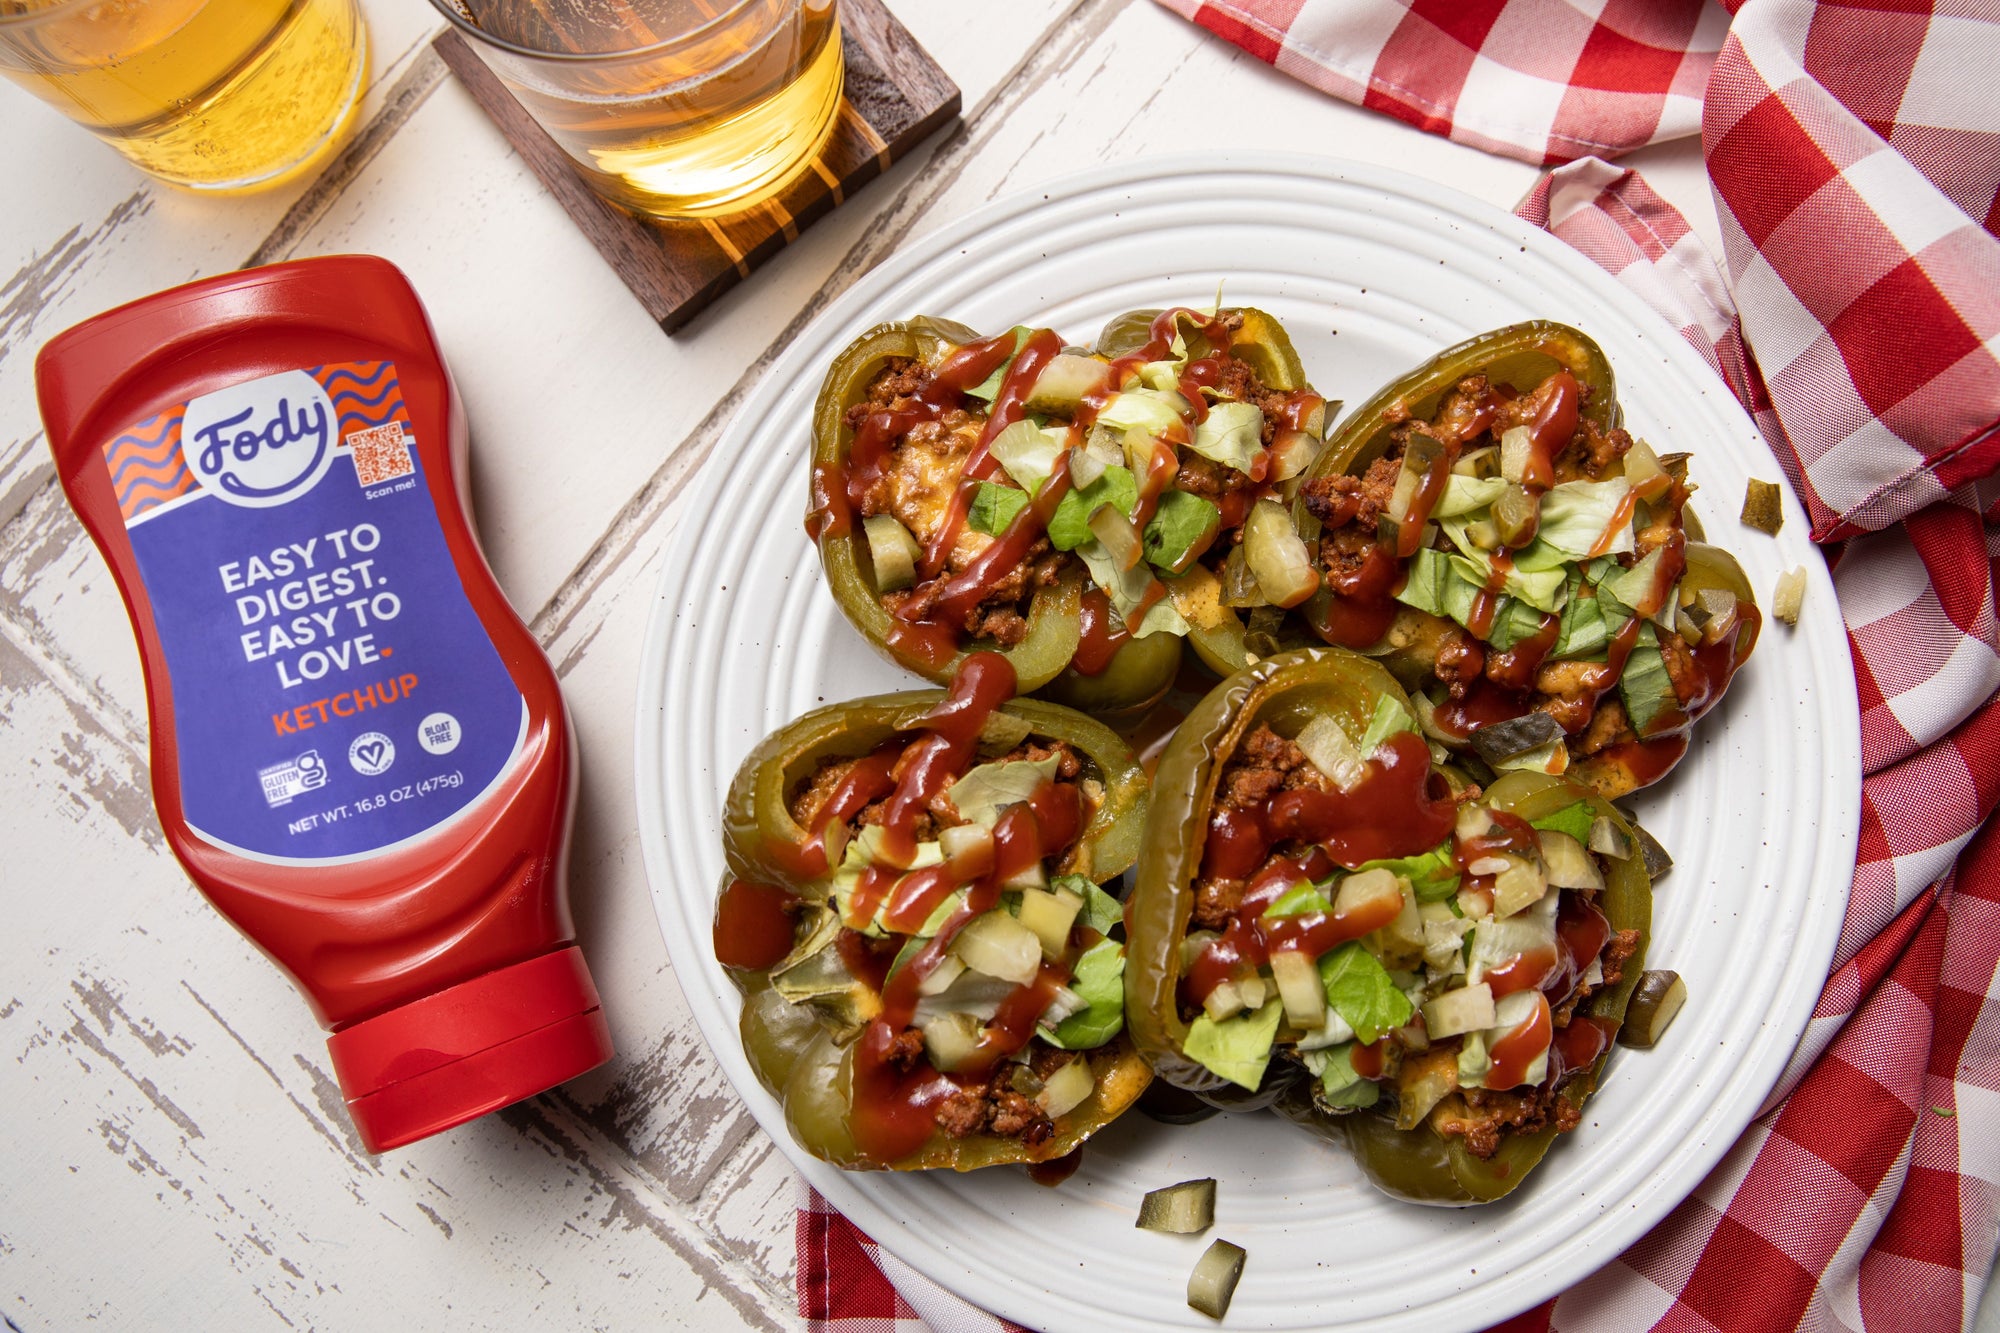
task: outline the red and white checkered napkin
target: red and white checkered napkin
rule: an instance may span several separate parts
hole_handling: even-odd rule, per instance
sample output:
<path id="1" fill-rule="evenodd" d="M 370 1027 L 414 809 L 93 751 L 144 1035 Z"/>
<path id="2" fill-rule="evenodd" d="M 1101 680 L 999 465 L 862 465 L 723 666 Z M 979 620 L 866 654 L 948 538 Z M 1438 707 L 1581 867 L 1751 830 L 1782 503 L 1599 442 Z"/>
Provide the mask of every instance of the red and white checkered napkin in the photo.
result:
<path id="1" fill-rule="evenodd" d="M 2000 1240 L 2000 880 L 2000 662 L 1994 590 L 2000 568 L 2000 226 L 2000 103 L 1989 90 L 2000 61 L 2000 4 L 1914 0 L 1744 0 L 1735 16 L 1678 0 L 1159 0 L 1273 64 L 1325 90 L 1479 147 L 1558 167 L 1518 208 L 1650 301 L 1713 363 L 1755 417 L 1828 548 L 1859 681 L 1865 773 L 1859 858 L 1836 962 L 1804 1040 L 1761 1115 L 1712 1175 L 1645 1239 L 1550 1304 L 1507 1323 L 1505 1332 L 1660 1329 L 1754 1333 L 1797 1327 L 1927 1333 L 1969 1325 Z M 992 1332 L 1013 1327 L 946 1294 L 884 1253 L 807 1190 L 798 1218 L 800 1309 L 813 1328 Z M 1637 176 L 1593 157 L 1701 129 L 1727 244 L 1728 282 L 1674 210 Z"/>

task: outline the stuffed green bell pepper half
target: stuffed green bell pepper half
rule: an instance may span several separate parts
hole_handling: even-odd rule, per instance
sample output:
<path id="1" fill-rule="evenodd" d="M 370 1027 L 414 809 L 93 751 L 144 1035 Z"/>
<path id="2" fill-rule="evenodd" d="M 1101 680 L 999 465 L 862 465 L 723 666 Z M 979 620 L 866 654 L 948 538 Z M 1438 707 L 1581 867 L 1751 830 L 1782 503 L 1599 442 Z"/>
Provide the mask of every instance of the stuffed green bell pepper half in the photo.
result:
<path id="1" fill-rule="evenodd" d="M 1301 486 L 1295 517 L 1302 537 L 1314 544 L 1322 587 L 1300 610 L 1321 640 L 1380 657 L 1410 691 L 1426 733 L 1459 751 L 1471 751 L 1493 770 L 1564 773 L 1610 797 L 1656 782 L 1685 755 L 1691 724 L 1716 703 L 1755 645 L 1761 620 L 1736 560 L 1689 532 L 1687 455 L 1661 456 L 1623 429 L 1612 369 L 1596 342 L 1562 323 L 1533 321 L 1488 332 L 1450 349 L 1384 388 L 1343 423 Z"/>
<path id="2" fill-rule="evenodd" d="M 827 373 L 815 410 L 811 499 L 807 522 L 838 605 L 866 638 L 895 661 L 943 683 L 968 651 L 1000 651 L 1014 665 L 1021 691 L 1100 713 L 1137 712 L 1162 697 L 1176 674 L 1185 640 L 1222 671 L 1245 664 L 1241 621 L 1221 600 L 1221 576 L 1238 545 L 1279 552 L 1261 563 L 1271 600 L 1290 606 L 1308 594 L 1310 571 L 1285 509 L 1292 486 L 1318 454 L 1328 414 L 1278 321 L 1255 309 L 1202 312 L 1180 309 L 1133 312 L 1114 320 L 1093 350 L 1067 348 L 1053 330 L 1020 327 L 994 337 L 926 317 L 874 327 L 843 350 Z"/>
<path id="3" fill-rule="evenodd" d="M 1403 692 L 1379 666 L 1342 649 L 1282 653 L 1224 681 L 1198 706 L 1165 752 L 1156 775 L 1153 813 L 1129 912 L 1128 1023 L 1158 1075 L 1230 1110 L 1267 1106 L 1330 1137 L 1347 1137 L 1371 1180 L 1401 1197 L 1436 1203 L 1484 1202 L 1514 1188 L 1560 1130 L 1574 1127 L 1639 976 L 1650 914 L 1650 886 L 1630 830 L 1601 797 L 1546 774 L 1508 774 L 1484 792 L 1438 769 Z"/>
<path id="4" fill-rule="evenodd" d="M 739 1032 L 756 1076 L 782 1102 L 792 1136 L 813 1155 L 847 1168 L 899 1170 L 1040 1162 L 1065 1155 L 1134 1102 L 1151 1077 L 1124 1030 L 1122 906 L 1101 887 L 1135 860 L 1147 806 L 1145 778 L 1117 734 L 1066 707 L 1012 699 L 1013 671 L 997 653 L 967 658 L 952 688 L 882 696 L 817 710 L 777 731 L 748 756 L 731 787 L 724 816 L 728 880 L 718 901 L 714 948 L 745 997 Z"/>

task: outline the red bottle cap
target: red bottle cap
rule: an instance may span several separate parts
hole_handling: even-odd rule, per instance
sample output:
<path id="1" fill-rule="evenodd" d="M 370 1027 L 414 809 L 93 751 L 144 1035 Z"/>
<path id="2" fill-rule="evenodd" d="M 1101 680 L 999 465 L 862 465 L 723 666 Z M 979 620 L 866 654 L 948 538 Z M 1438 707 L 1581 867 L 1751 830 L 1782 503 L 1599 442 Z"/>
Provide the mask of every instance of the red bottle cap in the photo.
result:
<path id="1" fill-rule="evenodd" d="M 342 1029 L 328 1040 L 334 1069 L 366 1149 L 378 1153 L 414 1142 L 553 1087 L 608 1060 L 614 1051 L 597 992 L 579 949 L 573 946 L 479 976 Z"/>

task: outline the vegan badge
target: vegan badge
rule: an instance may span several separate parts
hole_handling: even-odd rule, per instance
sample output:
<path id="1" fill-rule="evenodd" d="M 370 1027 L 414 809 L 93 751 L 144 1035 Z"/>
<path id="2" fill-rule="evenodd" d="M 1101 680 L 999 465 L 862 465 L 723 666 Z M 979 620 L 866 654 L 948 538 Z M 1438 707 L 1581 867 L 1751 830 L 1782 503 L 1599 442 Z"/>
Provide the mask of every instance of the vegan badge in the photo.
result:
<path id="1" fill-rule="evenodd" d="M 395 760 L 395 746 L 388 736 L 380 732 L 371 731 L 356 737 L 349 747 L 349 760 L 352 767 L 365 777 L 378 775 L 388 770 Z"/>

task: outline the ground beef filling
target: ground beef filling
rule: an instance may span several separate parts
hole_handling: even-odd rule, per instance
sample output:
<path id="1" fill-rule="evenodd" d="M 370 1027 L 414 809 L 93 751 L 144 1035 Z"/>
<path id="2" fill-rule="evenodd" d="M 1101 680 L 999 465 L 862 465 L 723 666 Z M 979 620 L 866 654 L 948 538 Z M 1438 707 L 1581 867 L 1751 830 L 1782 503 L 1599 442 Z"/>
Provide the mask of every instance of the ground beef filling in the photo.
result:
<path id="1" fill-rule="evenodd" d="M 892 445 L 886 465 L 859 505 L 861 517 L 891 514 L 927 549 L 947 520 L 954 496 L 986 418 L 954 406 L 937 418 L 916 424 Z M 1013 648 L 1026 638 L 1034 593 L 1057 582 L 1074 561 L 1072 554 L 1056 550 L 1043 538 L 1034 543 L 1020 563 L 989 587 L 957 627 L 970 638 Z M 920 407 L 918 396 L 932 383 L 929 369 L 912 358 L 889 358 L 868 385 L 864 399 L 848 408 L 843 419 L 850 429 L 858 429 L 871 414 Z M 940 576 L 881 596 L 890 614 L 917 621 L 930 619 L 949 582 L 982 554 L 995 538 L 962 525 Z M 1227 398 L 1254 403 L 1263 414 L 1262 442 L 1271 445 L 1281 413 L 1294 396 L 1267 389 L 1250 365 L 1226 356 L 1216 386 Z M 1183 453 L 1173 485 L 1222 506 L 1227 496 L 1261 487 L 1247 475 L 1191 452 Z M 1222 556 L 1240 536 L 1240 528 L 1216 542 L 1212 549 Z"/>
<path id="2" fill-rule="evenodd" d="M 1330 587 L 1359 571 L 1381 543 L 1379 525 L 1393 495 L 1410 437 L 1421 432 L 1457 448 L 1461 455 L 1494 445 L 1511 426 L 1531 422 L 1539 411 L 1549 384 L 1500 404 L 1490 428 L 1465 436 L 1493 388 L 1484 375 L 1463 378 L 1444 398 L 1430 420 L 1414 420 L 1401 413 L 1387 449 L 1363 474 L 1310 478 L 1300 490 L 1305 507 L 1323 526 L 1316 559 Z M 1539 668 L 1526 705 L 1553 716 L 1564 728 L 1573 758 L 1582 758 L 1638 738 L 1615 692 L 1616 681 L 1595 662 L 1546 662 Z M 1553 460 L 1556 481 L 1598 480 L 1632 448 L 1632 438 L 1622 429 L 1605 430 L 1581 416 L 1575 434 Z M 1453 624 L 1437 632 L 1433 673 L 1454 700 L 1463 700 L 1496 665 L 1499 655 Z M 1636 551 L 1616 558 L 1628 568 L 1679 534 L 1689 488 L 1680 480 L 1650 508 L 1652 523 L 1635 534 Z M 1676 635 L 1661 635 L 1661 651 L 1678 697 L 1685 703 L 1707 687 L 1690 654 Z M 1440 533 L 1433 545 L 1451 551 L 1449 539 Z"/>
<path id="3" fill-rule="evenodd" d="M 819 813 L 862 758 L 824 759 L 793 795 L 788 804 L 793 822 L 803 829 L 816 830 Z M 1031 737 L 1011 750 L 984 762 L 1039 761 L 1053 756 L 1057 758 L 1056 780 L 1059 785 L 1080 782 L 1084 775 L 1082 755 L 1068 742 Z M 948 785 L 933 798 L 914 824 L 916 838 L 919 842 L 935 840 L 941 829 L 965 822 L 951 801 Z M 891 798 L 885 797 L 868 804 L 850 822 L 850 835 L 867 825 L 882 825 Z M 1086 827 L 1095 804 L 1090 783 L 1084 781 L 1081 794 Z M 893 774 L 901 778 L 900 765 Z"/>
<path id="4" fill-rule="evenodd" d="M 937 1102 L 933 1112 L 937 1124 L 950 1137 L 963 1138 L 981 1134 L 1017 1140 L 1032 1148 L 1054 1135 L 1054 1124 L 1033 1098 L 1020 1090 L 1022 1068 L 1042 1078 L 1073 1057 L 1036 1038 L 1029 1043 L 1026 1062 L 1008 1061 L 986 1083 L 951 1083 L 951 1091 Z M 1080 785 L 1085 827 L 1089 821 L 1099 796 L 1086 774 L 1082 755 L 1069 743 L 1032 737 L 990 762 L 1057 760 L 1056 783 Z M 860 758 L 825 760 L 796 790 L 788 804 L 794 822 L 803 828 L 814 828 L 820 813 Z M 942 829 L 965 822 L 951 802 L 948 788 L 935 797 L 914 825 L 918 841 L 934 840 Z M 910 1072 L 925 1061 L 923 1033 L 913 1026 L 893 1035 L 888 1058 L 897 1068 Z M 889 801 L 887 797 L 865 806 L 850 822 L 850 835 L 864 826 L 883 822 Z M 892 955 L 902 943 L 898 937 L 879 942 L 860 937 L 873 950 Z M 1049 859 L 1060 865 L 1069 850 L 1064 849 Z"/>
<path id="5" fill-rule="evenodd" d="M 952 1090 L 938 1101 L 933 1112 L 936 1123 L 951 1138 L 966 1138 L 978 1133 L 1018 1140 L 1028 1147 L 1038 1147 L 1054 1136 L 1054 1123 L 1025 1088 L 1032 1087 L 1073 1057 L 1036 1039 L 1029 1045 L 1027 1062 L 1006 1062 L 983 1083 L 952 1083 Z"/>
<path id="6" fill-rule="evenodd" d="M 1261 723 L 1248 735 L 1226 763 L 1217 788 L 1216 807 L 1224 810 L 1237 810 L 1258 807 L 1280 790 L 1307 788 L 1324 791 L 1331 789 L 1331 782 L 1310 763 L 1299 746 Z M 1203 875 L 1195 881 L 1192 921 L 1200 929 L 1224 930 L 1237 915 L 1247 880 Z"/>

